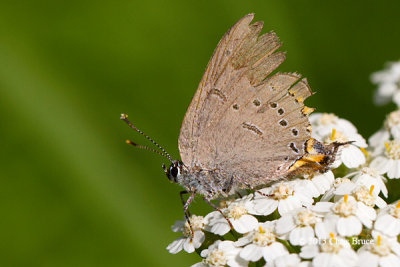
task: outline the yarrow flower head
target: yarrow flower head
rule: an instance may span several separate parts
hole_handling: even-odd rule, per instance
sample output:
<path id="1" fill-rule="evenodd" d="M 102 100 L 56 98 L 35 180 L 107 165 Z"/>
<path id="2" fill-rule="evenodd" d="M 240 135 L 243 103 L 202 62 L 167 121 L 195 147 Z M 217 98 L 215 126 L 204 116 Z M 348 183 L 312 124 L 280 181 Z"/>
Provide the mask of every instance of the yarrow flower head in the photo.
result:
<path id="1" fill-rule="evenodd" d="M 400 110 L 396 110 L 396 111 L 391 112 L 387 117 L 384 124 L 386 130 L 390 132 L 391 136 L 395 139 L 399 139 L 400 137 Z"/>
<path id="2" fill-rule="evenodd" d="M 392 100 L 398 106 L 400 106 L 400 62 L 391 62 L 387 64 L 386 69 L 376 72 L 371 75 L 371 81 L 378 86 L 374 99 L 376 104 L 380 105 L 381 104 L 385 104 Z"/>
<path id="3" fill-rule="evenodd" d="M 175 254 L 184 249 L 186 252 L 191 253 L 195 251 L 195 249 L 199 248 L 204 241 L 205 240 L 205 236 L 203 231 L 205 222 L 204 218 L 201 216 L 192 215 L 190 218 L 191 225 L 194 232 L 192 237 L 190 227 L 188 221 L 176 221 L 174 225 L 171 227 L 173 232 L 181 232 L 183 235 L 168 245 L 167 249 L 170 253 Z"/>
<path id="4" fill-rule="evenodd" d="M 247 266 L 249 262 L 239 257 L 239 252 L 240 254 L 241 249 L 236 247 L 233 241 L 222 241 L 218 240 L 207 249 L 203 250 L 200 255 L 200 256 L 204 258 L 202 262 L 192 265 L 192 267 L 221 267 L 225 266 L 238 267 Z"/>
<path id="5" fill-rule="evenodd" d="M 313 203 L 312 194 L 299 180 L 295 180 L 288 182 L 282 182 L 275 184 L 268 188 L 263 189 L 259 191 L 252 202 L 253 206 L 250 213 L 257 215 L 269 215 L 277 209 L 280 215 L 287 213 L 302 206 L 309 206 Z"/>
<path id="6" fill-rule="evenodd" d="M 277 236 L 275 232 L 275 222 L 266 222 L 264 223 L 260 223 L 257 228 L 250 232 L 246 234 L 235 243 L 236 246 L 244 246 L 240 253 L 240 257 L 246 260 L 251 261 L 258 261 L 262 256 L 266 262 L 271 262 L 276 258 L 280 256 L 288 254 L 288 252 L 285 246 L 277 240 Z"/>
<path id="7" fill-rule="evenodd" d="M 397 202 L 397 203 L 389 205 L 380 211 L 378 215 L 374 225 L 374 229 L 386 235 L 386 236 L 395 237 L 399 235 L 400 233 L 400 201 Z"/>
<path id="8" fill-rule="evenodd" d="M 396 139 L 394 140 L 388 141 L 384 143 L 385 149 L 382 153 L 372 160 L 370 166 L 376 169 L 379 173 L 383 174 L 387 173 L 388 178 L 395 179 L 400 178 L 400 139 Z"/>
<path id="9" fill-rule="evenodd" d="M 307 259 L 312 259 L 312 266 L 319 267 L 319 266 L 340 267 L 356 266 L 358 259 L 356 252 L 352 248 L 349 242 L 344 238 L 335 236 L 333 233 L 329 233 L 329 238 L 324 239 L 320 239 L 319 243 L 315 244 L 310 244 L 305 246 L 301 248 L 300 257 Z"/>
<path id="10" fill-rule="evenodd" d="M 378 196 L 380 190 L 375 190 L 375 185 L 373 184 L 370 185 L 369 188 L 364 185 L 360 183 L 356 183 L 345 178 L 345 182 L 340 184 L 329 194 L 329 198 L 326 196 L 323 201 L 330 200 L 334 195 L 334 201 L 336 202 L 340 200 L 344 195 L 348 195 L 353 196 L 356 200 L 361 202 L 368 206 L 372 207 L 377 206 L 380 208 L 386 207 L 386 202 L 382 198 Z"/>
<path id="11" fill-rule="evenodd" d="M 365 205 L 362 201 L 358 201 L 352 196 L 344 195 L 340 200 L 335 203 L 331 203 L 329 202 L 325 203 L 325 206 L 319 205 L 319 211 L 325 211 L 326 213 L 324 220 L 324 224 L 328 222 L 331 225 L 335 225 L 337 231 L 340 235 L 345 237 L 348 236 L 359 235 L 362 229 L 362 225 L 368 228 L 372 228 L 372 222 L 376 217 L 376 211 L 372 207 Z"/>
<path id="12" fill-rule="evenodd" d="M 400 245 L 396 239 L 390 238 L 384 237 L 386 236 L 376 235 L 378 236 L 363 246 L 358 250 L 359 259 L 358 266 L 364 266 L 379 267 L 377 266 L 387 267 L 400 266 Z"/>
<path id="13" fill-rule="evenodd" d="M 347 267 L 353 266 L 382 267 L 400 266 L 400 200 L 388 206 L 386 198 L 392 199 L 400 194 L 393 195 L 399 187 L 400 169 L 400 108 L 387 116 L 380 129 L 368 139 L 368 145 L 352 123 L 331 113 L 316 113 L 309 117 L 312 128 L 312 137 L 327 145 L 333 142 L 350 142 L 340 147 L 334 163 L 329 166 L 330 170 L 318 172 L 314 172 L 325 158 L 316 156 L 310 150 L 308 157 L 298 154 L 305 167 L 275 182 L 264 188 L 245 189 L 227 199 L 212 200 L 218 202 L 212 205 L 216 209 L 203 217 L 195 215 L 190 216 L 190 221 L 177 221 L 171 229 L 175 232 L 182 234 L 166 248 L 174 254 L 180 251 L 200 253 L 202 261 L 192 266 L 199 267 L 246 266 L 250 265 L 272 267 L 306 266 Z M 393 99 L 400 107 L 400 62 L 389 65 L 389 69 L 373 75 L 372 80 L 378 84 L 377 101 Z M 277 159 L 282 155 L 277 152 Z"/>
<path id="14" fill-rule="evenodd" d="M 386 180 L 387 179 L 374 168 L 370 167 L 364 167 L 359 170 L 348 174 L 344 177 L 347 178 L 352 179 L 352 182 L 356 185 L 362 185 L 366 187 L 367 188 L 371 188 L 369 187 L 374 186 L 374 194 L 378 195 L 381 191 L 386 198 L 388 195 L 388 191 L 385 184 Z"/>
<path id="15" fill-rule="evenodd" d="M 231 202 L 228 202 L 227 207 L 222 209 L 221 212 L 217 211 L 212 212 L 205 217 L 205 219 L 208 223 L 206 226 L 206 230 L 212 233 L 220 235 L 224 235 L 230 231 L 231 229 L 229 222 L 230 222 L 236 232 L 243 234 L 248 232 L 256 228 L 258 224 L 258 220 L 253 216 L 249 214 L 249 210 L 251 205 L 252 194 L 251 194 L 239 199 L 235 200 Z"/>
<path id="16" fill-rule="evenodd" d="M 357 131 L 354 125 L 350 122 L 344 119 L 338 118 L 335 114 L 320 113 L 316 113 L 309 116 L 313 128 L 312 137 L 322 141 L 326 144 L 329 144 L 333 142 L 340 142 L 342 143 L 352 141 L 352 144 L 348 144 L 341 148 L 334 166 L 338 166 L 342 163 L 349 168 L 355 168 L 365 163 L 366 159 L 364 154 L 360 148 L 364 149 L 367 145 L 365 140 Z"/>
<path id="17" fill-rule="evenodd" d="M 315 239 L 314 227 L 317 223 L 322 221 L 322 216 L 311 210 L 306 208 L 302 207 L 301 208 L 294 210 L 289 213 L 283 215 L 276 223 L 276 230 L 277 234 L 288 236 L 284 239 L 288 239 L 292 245 L 296 246 L 300 245 L 301 246 L 313 242 Z"/>

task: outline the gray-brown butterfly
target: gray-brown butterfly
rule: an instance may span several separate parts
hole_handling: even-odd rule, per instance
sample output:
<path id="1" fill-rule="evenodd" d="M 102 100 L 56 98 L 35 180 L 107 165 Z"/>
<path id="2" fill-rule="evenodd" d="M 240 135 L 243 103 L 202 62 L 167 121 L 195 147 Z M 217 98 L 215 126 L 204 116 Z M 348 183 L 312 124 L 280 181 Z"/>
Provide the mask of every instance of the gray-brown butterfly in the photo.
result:
<path id="1" fill-rule="evenodd" d="M 306 79 L 302 79 L 298 73 L 277 73 L 270 75 L 285 59 L 285 53 L 276 51 L 281 45 L 275 33 L 271 32 L 259 36 L 264 22 L 257 22 L 250 24 L 255 15 L 249 14 L 240 19 L 220 40 L 208 64 L 202 79 L 185 115 L 180 131 L 179 146 L 181 161 L 173 160 L 163 148 L 146 135 L 161 151 L 138 145 L 130 141 L 128 143 L 138 147 L 154 151 L 166 157 L 171 163 L 169 168 L 163 167 L 169 180 L 184 187 L 181 194 L 186 219 L 189 220 L 187 209 L 196 194 L 202 195 L 204 200 L 218 210 L 210 201 L 219 196 L 225 197 L 234 193 L 239 189 L 256 189 L 261 186 L 302 173 L 325 172 L 334 161 L 339 147 L 346 143 L 334 143 L 324 145 L 311 137 L 311 126 L 308 120 L 308 115 L 313 109 L 304 106 L 304 100 L 312 94 Z M 122 113 L 121 118 L 132 128 L 145 135 L 129 122 L 126 115 Z M 182 196 L 186 193 L 191 194 L 185 203 Z"/>

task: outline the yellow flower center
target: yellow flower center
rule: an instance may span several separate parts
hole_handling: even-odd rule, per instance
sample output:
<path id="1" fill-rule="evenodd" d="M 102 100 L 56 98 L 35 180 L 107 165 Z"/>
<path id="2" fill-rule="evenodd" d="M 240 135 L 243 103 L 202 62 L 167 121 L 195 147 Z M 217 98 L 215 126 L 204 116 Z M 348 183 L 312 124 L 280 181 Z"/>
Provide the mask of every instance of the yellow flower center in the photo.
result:
<path id="1" fill-rule="evenodd" d="M 289 196 L 293 195 L 294 191 L 291 187 L 283 183 L 281 183 L 279 184 L 274 186 L 272 193 L 273 197 L 277 200 L 285 199 Z"/>
<path id="2" fill-rule="evenodd" d="M 368 206 L 372 207 L 375 206 L 375 198 L 372 193 L 373 193 L 374 185 L 372 185 L 369 190 L 364 186 L 360 186 L 359 189 L 358 187 L 354 193 L 355 199 L 361 202 L 362 202 Z"/>
<path id="3" fill-rule="evenodd" d="M 364 167 L 359 171 L 363 174 L 365 174 L 371 176 L 375 178 L 377 178 L 379 175 L 376 170 L 376 169 L 368 167 Z"/>
<path id="4" fill-rule="evenodd" d="M 329 233 L 331 238 L 324 241 L 321 245 L 321 251 L 327 253 L 333 253 L 337 254 L 342 248 L 343 247 L 337 239 L 335 239 L 333 233 Z"/>
<path id="5" fill-rule="evenodd" d="M 382 238 L 381 237 L 379 234 L 378 236 L 374 243 L 371 244 L 370 249 L 371 252 L 381 256 L 386 256 L 390 254 L 391 252 L 390 244 L 389 243 L 386 239 Z"/>
<path id="6" fill-rule="evenodd" d="M 386 127 L 390 129 L 391 127 L 396 126 L 400 124 L 400 110 L 399 110 L 391 112 L 387 117 L 386 122 Z"/>
<path id="7" fill-rule="evenodd" d="M 214 249 L 214 250 L 210 252 L 206 259 L 203 262 L 209 266 L 218 267 L 226 266 L 227 262 L 227 260 L 223 251 L 216 249 Z"/>
<path id="8" fill-rule="evenodd" d="M 204 221 L 202 216 L 191 215 L 190 220 L 192 227 L 193 231 L 202 230 L 204 227 Z M 183 236 L 187 237 L 191 236 L 190 226 L 189 225 L 188 221 L 186 221 L 183 227 L 182 232 Z"/>
<path id="9" fill-rule="evenodd" d="M 389 158 L 396 160 L 400 159 L 400 140 L 393 140 L 391 141 L 385 142 L 386 154 Z"/>
<path id="10" fill-rule="evenodd" d="M 241 204 L 236 203 L 234 204 L 229 205 L 225 212 L 225 215 L 229 218 L 235 219 L 235 220 L 240 218 L 243 215 L 247 214 L 247 209 Z"/>
<path id="11" fill-rule="evenodd" d="M 320 221 L 320 218 L 316 216 L 316 214 L 310 210 L 303 210 L 296 214 L 295 221 L 297 225 L 302 226 L 308 226 L 313 225 Z"/>
<path id="12" fill-rule="evenodd" d="M 335 129 L 333 129 L 332 132 L 332 134 L 324 138 L 324 142 L 325 144 L 329 144 L 333 142 L 345 142 L 349 141 L 347 136 L 342 132 L 338 131 Z"/>
<path id="13" fill-rule="evenodd" d="M 390 215 L 391 215 L 396 218 L 399 219 L 400 219 L 400 201 L 398 201 L 398 202 L 394 207 L 393 204 L 390 208 L 390 212 L 389 210 Z"/>
<path id="14" fill-rule="evenodd" d="M 337 214 L 343 217 L 347 217 L 355 214 L 357 206 L 357 203 L 354 201 L 348 201 L 348 195 L 345 195 L 342 201 L 337 202 L 333 207 L 333 211 Z"/>
<path id="15" fill-rule="evenodd" d="M 253 232 L 253 243 L 259 246 L 264 246 L 262 247 L 268 246 L 274 242 L 275 242 L 276 238 L 274 233 L 267 228 L 264 229 L 260 226 L 258 230 Z"/>

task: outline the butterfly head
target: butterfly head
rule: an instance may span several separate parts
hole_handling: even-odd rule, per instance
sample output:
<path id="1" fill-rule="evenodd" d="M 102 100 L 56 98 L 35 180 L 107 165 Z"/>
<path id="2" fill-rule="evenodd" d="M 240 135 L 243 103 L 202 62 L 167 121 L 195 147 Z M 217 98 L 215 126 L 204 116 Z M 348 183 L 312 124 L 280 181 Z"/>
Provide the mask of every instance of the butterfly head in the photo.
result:
<path id="1" fill-rule="evenodd" d="M 180 176 L 182 175 L 183 163 L 180 161 L 174 160 L 171 164 L 168 169 L 164 164 L 162 166 L 167 177 L 171 182 L 178 183 Z"/>

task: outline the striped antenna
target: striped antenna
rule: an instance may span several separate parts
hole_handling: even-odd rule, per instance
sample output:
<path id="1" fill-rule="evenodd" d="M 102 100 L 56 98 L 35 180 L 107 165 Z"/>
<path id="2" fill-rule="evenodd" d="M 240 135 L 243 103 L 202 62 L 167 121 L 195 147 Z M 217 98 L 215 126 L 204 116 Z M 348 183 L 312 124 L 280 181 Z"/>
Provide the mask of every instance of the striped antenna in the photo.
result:
<path id="1" fill-rule="evenodd" d="M 126 140 L 126 143 L 135 146 L 135 147 L 151 151 L 160 155 L 161 155 L 166 158 L 172 163 L 173 163 L 173 161 L 168 152 L 165 151 L 160 145 L 147 135 L 137 128 L 127 119 L 128 115 L 126 114 L 121 114 L 121 115 L 120 119 L 124 121 L 128 124 L 128 126 L 142 135 L 160 149 L 162 152 L 155 150 L 146 146 L 142 146 L 135 143 L 129 140 Z"/>

